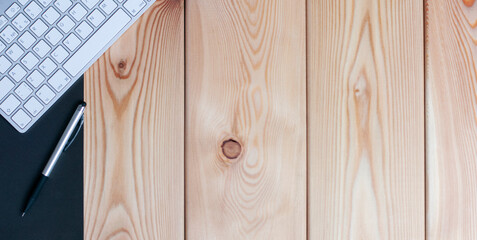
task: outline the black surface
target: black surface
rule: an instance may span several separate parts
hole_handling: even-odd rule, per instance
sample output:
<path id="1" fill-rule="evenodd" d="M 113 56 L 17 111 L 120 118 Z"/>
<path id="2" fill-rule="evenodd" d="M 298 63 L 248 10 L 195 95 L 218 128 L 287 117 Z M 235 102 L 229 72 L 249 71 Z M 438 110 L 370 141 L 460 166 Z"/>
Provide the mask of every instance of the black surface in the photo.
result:
<path id="1" fill-rule="evenodd" d="M 33 239 L 38 240 L 49 239 L 66 239 L 70 240 L 83 239 L 83 129 L 79 134 L 68 150 L 64 152 L 35 203 L 23 219 L 21 215 L 22 211 L 32 190 L 40 177 L 42 171 L 76 108 L 83 100 L 83 79 L 79 79 L 50 109 L 24 134 L 17 132 L 4 118 L 0 116 L 0 239 L 19 239 L 26 240 Z"/>
<path id="2" fill-rule="evenodd" d="M 23 217 L 26 215 L 31 208 L 38 197 L 43 187 L 48 179 L 48 177 L 41 175 L 40 179 L 37 181 L 36 186 L 30 195 L 30 196 L 28 199 L 26 206 L 23 211 L 22 216 Z"/>

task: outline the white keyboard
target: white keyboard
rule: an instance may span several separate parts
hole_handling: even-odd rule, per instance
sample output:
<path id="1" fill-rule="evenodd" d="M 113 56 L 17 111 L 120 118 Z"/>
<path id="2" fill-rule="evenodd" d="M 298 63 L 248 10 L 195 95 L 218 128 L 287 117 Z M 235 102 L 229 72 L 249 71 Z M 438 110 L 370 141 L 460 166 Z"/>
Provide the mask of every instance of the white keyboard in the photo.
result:
<path id="1" fill-rule="evenodd" d="M 26 132 L 69 88 L 104 52 L 142 13 L 153 4 L 153 0 L 0 0 L 0 114 L 16 129 L 22 133 Z"/>

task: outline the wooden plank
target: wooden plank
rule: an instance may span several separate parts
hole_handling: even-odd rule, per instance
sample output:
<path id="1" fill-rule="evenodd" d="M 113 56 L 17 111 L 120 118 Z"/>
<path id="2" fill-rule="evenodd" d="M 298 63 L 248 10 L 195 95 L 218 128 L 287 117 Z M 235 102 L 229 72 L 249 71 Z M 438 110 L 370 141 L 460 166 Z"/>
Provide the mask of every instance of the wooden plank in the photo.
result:
<path id="1" fill-rule="evenodd" d="M 84 225 L 84 239 L 184 239 L 184 138 L 184 27 L 183 2 L 175 0 L 162 0 L 156 2 L 139 21 L 132 26 L 85 74 L 85 98 L 88 104 L 85 120 Z"/>
<path id="2" fill-rule="evenodd" d="M 477 200 L 475 191 L 477 186 L 477 89 L 477 3 L 473 0 L 454 1 L 450 0 L 427 1 L 426 8 L 426 105 L 427 109 L 426 142 L 428 196 L 427 227 L 427 233 L 428 239 L 477 239 Z"/>
<path id="3" fill-rule="evenodd" d="M 263 0 L 259 1 L 239 0 L 230 1 L 216 0 L 199 0 L 186 2 L 186 193 L 186 238 L 191 239 L 304 239 L 306 235 L 306 51 L 306 17 L 305 0 Z"/>
<path id="4" fill-rule="evenodd" d="M 308 148 L 309 164 L 308 173 L 309 189 L 308 193 L 309 239 L 421 239 L 425 238 L 424 105 L 424 83 L 423 2 L 413 0 L 393 1 L 366 0 L 362 1 L 308 0 L 308 52 Z"/>

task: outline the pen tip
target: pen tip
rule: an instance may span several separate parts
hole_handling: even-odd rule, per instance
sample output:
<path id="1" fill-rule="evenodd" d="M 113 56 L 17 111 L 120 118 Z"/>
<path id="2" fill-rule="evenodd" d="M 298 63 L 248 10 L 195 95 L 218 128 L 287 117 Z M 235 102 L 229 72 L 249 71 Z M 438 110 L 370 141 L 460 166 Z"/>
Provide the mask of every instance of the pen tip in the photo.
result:
<path id="1" fill-rule="evenodd" d="M 24 217 L 25 213 L 24 211 L 22 214 L 22 219 Z"/>

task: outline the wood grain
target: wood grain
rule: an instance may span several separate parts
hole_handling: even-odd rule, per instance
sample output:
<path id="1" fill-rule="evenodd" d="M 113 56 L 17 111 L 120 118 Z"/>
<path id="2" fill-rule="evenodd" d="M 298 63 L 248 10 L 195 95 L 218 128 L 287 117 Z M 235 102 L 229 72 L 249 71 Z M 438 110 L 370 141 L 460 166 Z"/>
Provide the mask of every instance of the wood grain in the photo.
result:
<path id="1" fill-rule="evenodd" d="M 426 105 L 427 109 L 426 142 L 428 196 L 427 233 L 428 239 L 477 239 L 477 196 L 476 192 L 477 182 L 477 75 L 477 3 L 472 0 L 435 0 L 426 2 Z"/>
<path id="2" fill-rule="evenodd" d="M 362 1 L 308 0 L 308 52 L 308 153 L 309 159 L 308 178 L 309 184 L 308 197 L 309 239 L 424 239 L 425 235 L 424 116 L 424 75 L 423 2 L 413 0 L 393 1 L 366 0 Z"/>
<path id="3" fill-rule="evenodd" d="M 85 117 L 84 226 L 84 239 L 184 239 L 184 233 L 184 99 L 184 27 L 183 2 L 178 0 L 162 0 L 155 3 L 85 74 L 85 98 L 88 105 Z"/>
<path id="4" fill-rule="evenodd" d="M 229 0 L 199 0 L 186 2 L 186 223 L 186 238 L 191 239 L 304 239 L 306 235 L 306 43 L 306 27 L 305 0 Z M 240 148 L 233 143 L 226 140 L 233 140 L 240 144 Z"/>

